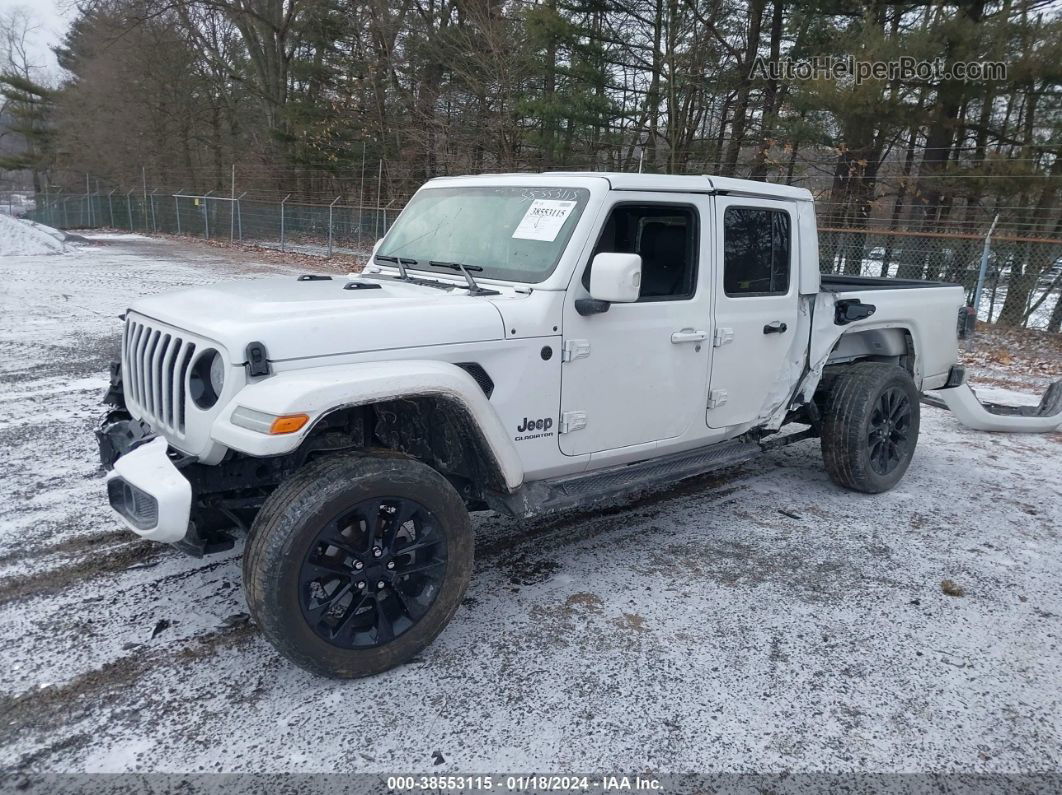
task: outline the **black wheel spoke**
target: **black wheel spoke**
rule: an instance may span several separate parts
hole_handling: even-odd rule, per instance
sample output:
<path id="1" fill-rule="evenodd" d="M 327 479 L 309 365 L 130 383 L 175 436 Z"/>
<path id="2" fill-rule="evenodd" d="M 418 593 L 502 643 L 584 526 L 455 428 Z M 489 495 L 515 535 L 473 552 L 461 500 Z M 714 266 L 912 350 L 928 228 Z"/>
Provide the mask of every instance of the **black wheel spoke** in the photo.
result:
<path id="1" fill-rule="evenodd" d="M 363 557 L 363 553 L 350 546 L 344 539 L 340 538 L 338 532 L 333 535 L 325 536 L 322 540 L 323 543 L 336 549 L 351 557 L 359 559 Z"/>
<path id="2" fill-rule="evenodd" d="M 405 568 L 399 571 L 397 575 L 398 578 L 405 578 L 415 574 L 445 566 L 446 560 L 436 560 L 427 563 L 415 566 L 411 568 Z"/>
<path id="3" fill-rule="evenodd" d="M 905 417 L 909 413 L 908 398 L 903 398 L 896 402 L 889 415 L 893 421 L 898 421 L 901 417 Z"/>
<path id="4" fill-rule="evenodd" d="M 333 638 L 337 637 L 345 633 L 352 628 L 354 623 L 353 619 L 372 597 L 366 595 L 359 598 L 355 598 L 344 614 L 340 618 L 331 633 Z"/>
<path id="5" fill-rule="evenodd" d="M 323 557 L 319 556 L 311 560 L 306 561 L 306 567 L 313 570 L 317 577 L 323 577 L 329 575 L 335 575 L 346 577 L 350 575 L 353 570 L 338 559 L 329 560 Z"/>
<path id="6" fill-rule="evenodd" d="M 391 500 L 381 505 L 375 520 L 375 528 L 372 534 L 370 547 L 376 546 L 384 550 L 389 550 L 394 546 L 398 531 L 413 518 L 420 508 L 418 504 L 410 500 Z"/>
<path id="7" fill-rule="evenodd" d="M 394 596 L 401 605 L 406 614 L 412 621 L 416 622 L 427 612 L 428 606 L 423 605 L 411 597 L 403 593 L 397 588 L 393 590 Z"/>
<path id="8" fill-rule="evenodd" d="M 345 596 L 352 590 L 352 583 L 348 582 L 336 588 L 335 592 L 326 598 L 317 600 L 316 603 L 307 607 L 307 611 L 313 614 L 319 614 L 327 612 Z"/>
<path id="9" fill-rule="evenodd" d="M 383 599 L 377 599 L 375 603 L 376 621 L 376 636 L 377 646 L 391 641 L 395 638 L 393 622 L 387 614 Z"/>
<path id="10" fill-rule="evenodd" d="M 432 547 L 440 543 L 440 539 L 433 539 L 428 541 L 418 542 L 405 547 L 401 547 L 394 551 L 394 556 L 397 557 L 404 556 L 420 550 Z"/>
<path id="11" fill-rule="evenodd" d="M 403 500 L 400 505 L 397 513 L 394 518 L 393 525 L 393 530 L 396 531 L 411 521 L 421 508 L 417 503 L 407 500 Z M 393 536 L 390 543 L 393 543 Z"/>
<path id="12" fill-rule="evenodd" d="M 384 507 L 380 506 L 376 512 L 367 519 L 366 548 L 366 553 L 371 555 L 375 549 L 383 545 L 383 539 L 386 528 L 386 517 L 384 513 Z"/>

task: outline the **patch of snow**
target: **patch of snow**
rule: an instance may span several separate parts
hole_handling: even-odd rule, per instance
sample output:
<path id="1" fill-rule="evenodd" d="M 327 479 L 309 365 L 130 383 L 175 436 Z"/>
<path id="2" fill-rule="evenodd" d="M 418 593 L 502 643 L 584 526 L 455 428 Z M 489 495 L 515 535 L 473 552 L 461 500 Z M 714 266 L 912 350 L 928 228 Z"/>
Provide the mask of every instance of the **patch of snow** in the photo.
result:
<path id="1" fill-rule="evenodd" d="M 64 232 L 55 228 L 24 218 L 18 219 L 24 224 L 28 225 L 33 228 L 61 243 L 65 243 L 67 236 Z"/>
<path id="2" fill-rule="evenodd" d="M 979 400 L 1003 405 L 1024 406 L 1039 406 L 1040 396 L 1001 387 L 989 386 L 985 387 L 971 384 Z"/>
<path id="3" fill-rule="evenodd" d="M 65 247 L 63 242 L 65 235 L 49 227 L 0 214 L 0 256 L 53 254 L 63 252 Z"/>

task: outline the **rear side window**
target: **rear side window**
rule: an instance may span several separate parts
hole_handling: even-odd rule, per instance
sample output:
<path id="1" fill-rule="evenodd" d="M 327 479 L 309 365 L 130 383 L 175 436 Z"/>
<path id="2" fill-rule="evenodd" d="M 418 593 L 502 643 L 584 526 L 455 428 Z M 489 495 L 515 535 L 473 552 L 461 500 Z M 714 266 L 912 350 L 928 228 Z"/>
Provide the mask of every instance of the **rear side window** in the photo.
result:
<path id="1" fill-rule="evenodd" d="M 787 212 L 773 209 L 744 207 L 728 207 L 724 214 L 724 290 L 727 296 L 781 295 L 788 293 L 790 276 L 790 217 Z"/>

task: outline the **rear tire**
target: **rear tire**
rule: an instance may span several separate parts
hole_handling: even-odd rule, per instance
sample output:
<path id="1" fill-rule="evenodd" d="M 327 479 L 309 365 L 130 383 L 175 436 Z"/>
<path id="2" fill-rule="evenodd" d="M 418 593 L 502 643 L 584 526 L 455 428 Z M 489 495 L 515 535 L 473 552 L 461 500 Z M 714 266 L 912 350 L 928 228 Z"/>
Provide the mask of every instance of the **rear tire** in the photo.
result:
<path id="1" fill-rule="evenodd" d="M 846 488 L 866 493 L 881 493 L 894 487 L 906 472 L 916 446 L 920 424 L 920 407 L 918 390 L 907 371 L 893 364 L 876 362 L 860 362 L 842 369 L 832 383 L 823 413 L 821 446 L 826 469 L 833 481 Z"/>
<path id="2" fill-rule="evenodd" d="M 337 678 L 355 678 L 379 673 L 405 662 L 430 644 L 452 618 L 470 581 L 473 556 L 473 540 L 468 513 L 456 490 L 442 475 L 422 463 L 402 457 L 336 456 L 315 460 L 293 475 L 267 499 L 253 525 L 243 560 L 244 587 L 249 610 L 266 637 L 287 659 L 316 674 Z"/>

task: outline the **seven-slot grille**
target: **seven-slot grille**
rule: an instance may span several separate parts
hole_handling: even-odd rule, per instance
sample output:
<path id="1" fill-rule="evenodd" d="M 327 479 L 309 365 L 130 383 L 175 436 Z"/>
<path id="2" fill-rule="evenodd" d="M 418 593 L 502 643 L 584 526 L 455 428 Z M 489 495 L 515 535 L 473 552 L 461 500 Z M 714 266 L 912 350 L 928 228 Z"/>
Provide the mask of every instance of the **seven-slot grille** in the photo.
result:
<path id="1" fill-rule="evenodd" d="M 126 323 L 123 345 L 123 380 L 126 397 L 141 410 L 142 418 L 158 431 L 164 429 L 183 436 L 185 428 L 186 388 L 189 370 L 196 350 L 195 343 L 167 330 L 153 327 L 143 321 L 130 319 Z"/>

